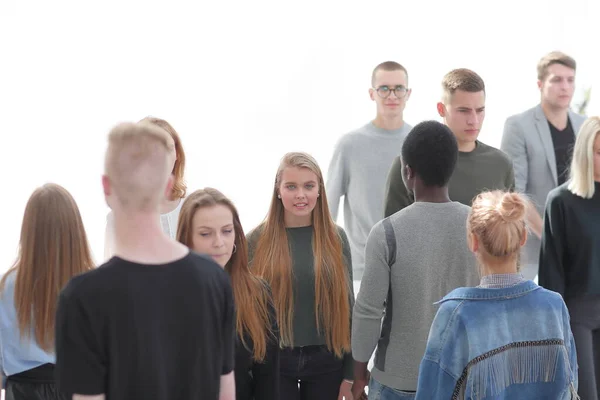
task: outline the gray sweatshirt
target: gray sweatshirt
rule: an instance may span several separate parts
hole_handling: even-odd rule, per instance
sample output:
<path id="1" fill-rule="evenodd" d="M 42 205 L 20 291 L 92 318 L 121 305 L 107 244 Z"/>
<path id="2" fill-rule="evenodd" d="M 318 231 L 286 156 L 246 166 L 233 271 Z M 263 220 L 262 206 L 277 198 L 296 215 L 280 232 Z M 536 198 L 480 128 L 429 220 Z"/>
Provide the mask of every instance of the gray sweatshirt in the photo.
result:
<path id="1" fill-rule="evenodd" d="M 352 253 L 354 280 L 361 280 L 364 269 L 364 250 L 367 237 L 374 224 L 383 218 L 384 210 L 384 199 L 386 180 L 393 161 L 396 157 L 400 155 L 403 142 L 412 126 L 406 123 L 398 130 L 388 130 L 377 128 L 372 122 L 359 129 L 342 136 L 337 143 L 329 166 L 326 187 L 328 202 L 332 217 L 335 221 L 338 216 L 340 197 L 344 196 L 344 228 L 348 235 Z"/>
<path id="2" fill-rule="evenodd" d="M 470 207 L 457 202 L 439 203 L 415 202 L 390 217 L 396 238 L 396 260 L 392 267 L 388 266 L 388 249 L 383 223 L 379 222 L 373 228 L 367 239 L 365 271 L 353 312 L 352 349 L 354 359 L 360 362 L 368 362 L 377 344 L 377 349 L 372 376 L 382 384 L 399 390 L 416 391 L 419 366 L 425 350 L 430 328 L 438 307 L 433 304 L 457 287 L 476 286 L 479 282 L 479 276 L 474 255 L 468 249 L 466 235 L 466 223 Z M 381 324 L 385 308 L 385 319 Z"/>

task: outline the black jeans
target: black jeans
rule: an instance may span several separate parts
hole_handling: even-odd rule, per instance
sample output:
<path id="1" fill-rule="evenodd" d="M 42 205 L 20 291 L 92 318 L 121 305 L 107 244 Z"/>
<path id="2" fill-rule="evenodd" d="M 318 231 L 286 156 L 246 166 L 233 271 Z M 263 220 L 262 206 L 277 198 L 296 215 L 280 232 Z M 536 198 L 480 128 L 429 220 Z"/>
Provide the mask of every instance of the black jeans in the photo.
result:
<path id="1" fill-rule="evenodd" d="M 280 398 L 287 400 L 337 400 L 341 383 L 343 379 L 343 360 L 338 358 L 324 346 L 308 346 L 282 349 L 280 355 Z"/>
<path id="2" fill-rule="evenodd" d="M 571 329 L 574 337 L 579 368 L 578 375 L 578 393 L 582 400 L 600 400 L 599 386 L 600 380 L 600 296 L 583 296 L 577 298 L 569 299 L 566 303 L 569 310 L 571 322 Z"/>
<path id="3" fill-rule="evenodd" d="M 45 364 L 38 367 L 18 374 L 12 375 L 7 378 L 5 393 L 5 400 L 66 400 L 70 397 L 59 392 L 55 383 L 54 376 L 54 365 L 50 364 Z"/>

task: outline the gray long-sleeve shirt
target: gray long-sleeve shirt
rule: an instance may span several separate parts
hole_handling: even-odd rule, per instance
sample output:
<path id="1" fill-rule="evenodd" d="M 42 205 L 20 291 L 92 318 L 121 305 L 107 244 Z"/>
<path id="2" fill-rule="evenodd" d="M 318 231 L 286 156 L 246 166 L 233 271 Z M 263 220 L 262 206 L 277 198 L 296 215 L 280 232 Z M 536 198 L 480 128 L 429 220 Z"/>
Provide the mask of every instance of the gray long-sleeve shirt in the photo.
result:
<path id="1" fill-rule="evenodd" d="M 412 126 L 406 123 L 398 130 L 389 130 L 378 128 L 371 122 L 360 128 L 341 137 L 336 146 L 328 169 L 326 187 L 328 202 L 331 214 L 335 221 L 338 216 L 340 198 L 344 196 L 344 227 L 348 235 L 352 253 L 354 279 L 361 280 L 364 269 L 364 250 L 367 237 L 374 224 L 383 218 L 383 209 L 386 180 L 394 158 L 400 155 L 403 142 Z"/>
<path id="2" fill-rule="evenodd" d="M 475 257 L 468 248 L 466 236 L 466 223 L 470 207 L 457 202 L 441 203 L 416 202 L 390 217 L 396 239 L 396 261 L 390 268 L 388 264 L 388 249 L 383 223 L 379 222 L 373 228 L 367 240 L 365 271 L 353 312 L 352 347 L 354 359 L 360 362 L 368 362 L 377 344 L 377 351 L 372 376 L 384 385 L 401 390 L 414 391 L 417 386 L 419 366 L 425 350 L 430 328 L 438 307 L 434 304 L 455 288 L 466 286 L 477 286 L 479 279 Z M 385 308 L 383 328 L 381 322 Z"/>

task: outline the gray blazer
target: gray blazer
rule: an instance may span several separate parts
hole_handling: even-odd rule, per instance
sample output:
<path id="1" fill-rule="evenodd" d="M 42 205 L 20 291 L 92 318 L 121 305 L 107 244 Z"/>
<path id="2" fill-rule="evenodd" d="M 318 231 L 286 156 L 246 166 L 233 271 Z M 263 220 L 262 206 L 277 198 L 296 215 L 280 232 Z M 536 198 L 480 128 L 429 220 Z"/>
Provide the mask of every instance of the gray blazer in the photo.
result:
<path id="1" fill-rule="evenodd" d="M 540 105 L 519 114 L 511 116 L 506 120 L 500 148 L 512 159 L 515 173 L 515 183 L 516 191 L 527 194 L 534 203 L 542 216 L 549 191 L 558 186 L 556 160 L 553 142 L 548 122 Z M 522 256 L 522 264 L 537 264 L 539 259 L 540 241 L 533 233 L 528 239 L 528 243 Z M 569 118 L 576 136 L 585 118 L 585 117 L 569 110 Z"/>

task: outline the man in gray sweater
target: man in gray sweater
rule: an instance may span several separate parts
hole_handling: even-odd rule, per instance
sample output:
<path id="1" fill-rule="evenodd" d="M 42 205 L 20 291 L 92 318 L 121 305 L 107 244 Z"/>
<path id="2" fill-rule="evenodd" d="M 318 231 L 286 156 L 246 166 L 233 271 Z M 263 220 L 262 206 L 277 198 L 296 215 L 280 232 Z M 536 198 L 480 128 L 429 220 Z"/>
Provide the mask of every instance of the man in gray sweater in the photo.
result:
<path id="1" fill-rule="evenodd" d="M 341 137 L 337 143 L 329 166 L 326 188 L 330 211 L 334 220 L 338 217 L 340 198 L 344 196 L 344 227 L 349 237 L 352 252 L 353 270 L 356 291 L 364 270 L 364 249 L 367 237 L 374 224 L 383 218 L 383 201 L 387 175 L 394 159 L 400 152 L 403 141 L 412 127 L 403 120 L 403 111 L 411 93 L 408 87 L 408 77 L 406 69 L 401 65 L 391 60 L 378 65 L 373 71 L 369 93 L 371 100 L 376 104 L 377 114 L 373 121 L 360 128 Z"/>
<path id="2" fill-rule="evenodd" d="M 448 183 L 457 163 L 458 151 L 457 141 L 448 127 L 435 121 L 425 121 L 415 126 L 406 138 L 402 148 L 402 179 L 405 185 L 414 195 L 415 202 L 375 225 L 367 239 L 365 272 L 353 313 L 352 348 L 355 364 L 353 394 L 358 397 L 369 381 L 368 362 L 376 346 L 375 362 L 369 386 L 369 395 L 387 392 L 394 393 L 394 399 L 414 398 L 417 385 L 419 366 L 425 350 L 430 327 L 437 310 L 436 302 L 453 289 L 464 286 L 477 286 L 479 279 L 475 256 L 468 249 L 466 235 L 466 223 L 470 207 L 450 200 L 448 193 Z"/>

